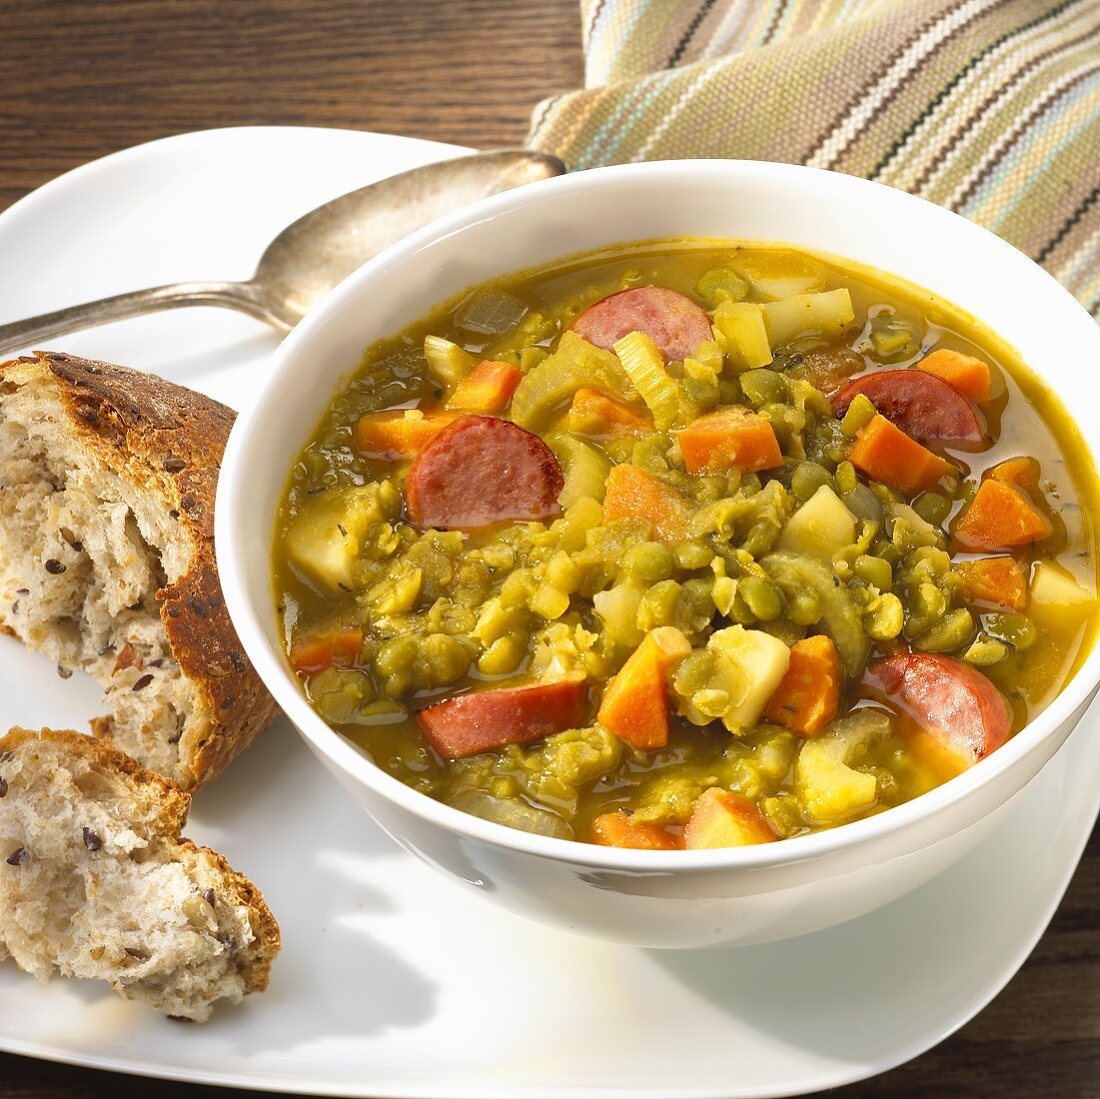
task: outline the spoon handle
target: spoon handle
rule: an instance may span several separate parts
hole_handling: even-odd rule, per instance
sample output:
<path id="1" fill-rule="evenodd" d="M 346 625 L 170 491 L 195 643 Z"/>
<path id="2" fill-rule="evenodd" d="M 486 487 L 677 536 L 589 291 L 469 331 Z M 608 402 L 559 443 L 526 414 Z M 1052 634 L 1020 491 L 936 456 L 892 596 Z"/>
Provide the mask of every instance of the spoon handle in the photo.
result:
<path id="1" fill-rule="evenodd" d="M 191 282 L 164 286 L 121 294 L 0 326 L 0 356 L 31 347 L 44 341 L 82 329 L 120 320 L 149 312 L 178 307 L 202 305 L 224 306 L 242 311 L 285 331 L 288 327 L 279 321 L 265 306 L 254 283 L 216 282 Z"/>

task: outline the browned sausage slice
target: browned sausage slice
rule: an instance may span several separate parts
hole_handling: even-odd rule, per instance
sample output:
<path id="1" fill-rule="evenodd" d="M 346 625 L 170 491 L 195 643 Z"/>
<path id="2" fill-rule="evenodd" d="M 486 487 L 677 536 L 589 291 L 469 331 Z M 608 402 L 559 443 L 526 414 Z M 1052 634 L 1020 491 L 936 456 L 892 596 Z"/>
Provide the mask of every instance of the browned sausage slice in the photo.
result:
<path id="1" fill-rule="evenodd" d="M 492 417 L 466 415 L 445 429 L 419 453 L 409 470 L 405 488 L 406 511 L 411 521 L 420 528 L 474 529 L 509 520 L 547 520 L 560 512 L 557 500 L 565 481 L 559 463 L 548 446 L 537 436 L 508 421 Z"/>
<path id="2" fill-rule="evenodd" d="M 577 726 L 583 721 L 587 692 L 586 680 L 578 678 L 541 683 L 520 687 L 483 690 L 464 695 L 430 706 L 416 715 L 424 736 L 440 755 L 449 759 L 458 759 L 515 744 L 525 744 Z"/>
<path id="3" fill-rule="evenodd" d="M 861 377 L 842 388 L 831 400 L 837 417 L 843 416 L 857 394 L 864 394 L 880 413 L 914 438 L 966 442 L 979 442 L 984 438 L 983 426 L 975 409 L 967 399 L 939 377 L 915 369 L 881 370 Z"/>
<path id="4" fill-rule="evenodd" d="M 609 350 L 621 338 L 635 330 L 647 334 L 669 359 L 682 359 L 691 354 L 703 342 L 713 338 L 709 318 L 701 307 L 679 292 L 660 286 L 649 286 L 618 292 L 597 302 L 580 315 L 573 325 L 573 330 L 590 343 Z"/>
<path id="5" fill-rule="evenodd" d="M 885 658 L 871 665 L 868 671 L 878 678 L 888 694 L 897 696 L 902 705 L 929 734 L 968 766 L 984 758 L 1007 741 L 1011 732 L 1012 714 L 1006 699 L 987 677 L 962 661 L 949 657 L 924 653 L 909 653 Z"/>

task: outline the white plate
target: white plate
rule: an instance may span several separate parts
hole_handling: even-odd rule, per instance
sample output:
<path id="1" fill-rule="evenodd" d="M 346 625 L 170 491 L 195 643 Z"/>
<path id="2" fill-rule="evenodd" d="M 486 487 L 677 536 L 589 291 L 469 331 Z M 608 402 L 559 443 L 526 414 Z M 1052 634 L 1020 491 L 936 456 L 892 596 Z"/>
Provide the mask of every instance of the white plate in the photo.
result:
<path id="1" fill-rule="evenodd" d="M 268 994 L 218 1012 L 205 1027 L 175 1025 L 99 989 L 58 982 L 41 986 L 9 967 L 0 971 L 0 1049 L 84 1065 L 197 1082 L 351 1096 L 753 1097 L 792 1094 L 844 1084 L 888 1069 L 926 1050 L 973 1016 L 1005 985 L 1038 940 L 1067 885 L 1096 817 L 1100 742 L 1090 713 L 1053 763 L 1020 795 L 1002 831 L 945 875 L 876 914 L 801 940 L 753 948 L 698 952 L 644 951 L 576 938 L 522 921 L 451 885 L 398 848 L 339 792 L 284 722 L 199 798 L 188 834 L 221 850 L 261 887 L 282 925 L 285 945 Z M 120 291 L 182 279 L 247 277 L 264 244 L 284 224 L 321 201 L 392 172 L 461 151 L 454 147 L 370 133 L 290 128 L 251 128 L 184 135 L 118 154 L 64 176 L 0 215 L 0 322 Z M 195 308 L 148 317 L 54 341 L 52 347 L 152 370 L 240 407 L 256 384 L 278 339 L 256 321 L 222 311 Z M 79 726 L 98 711 L 98 689 L 78 675 L 63 683 L 47 663 L 0 637 L 0 713 L 5 722 Z"/>

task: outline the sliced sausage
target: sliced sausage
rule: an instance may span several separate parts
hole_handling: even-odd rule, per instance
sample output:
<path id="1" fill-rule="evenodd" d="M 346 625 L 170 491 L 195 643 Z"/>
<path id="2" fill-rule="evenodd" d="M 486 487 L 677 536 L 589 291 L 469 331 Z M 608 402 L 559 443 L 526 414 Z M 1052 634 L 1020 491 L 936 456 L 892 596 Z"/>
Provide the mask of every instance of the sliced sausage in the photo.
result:
<path id="1" fill-rule="evenodd" d="M 843 416 L 856 395 L 864 394 L 880 413 L 914 438 L 964 442 L 980 442 L 984 437 L 983 425 L 971 403 L 942 379 L 920 370 L 896 369 L 879 371 L 860 377 L 843 388 L 831 399 L 837 417 Z"/>
<path id="2" fill-rule="evenodd" d="M 888 695 L 894 695 L 921 727 L 968 766 L 985 757 L 1005 743 L 1011 734 L 1012 714 L 1006 699 L 987 677 L 962 661 L 950 657 L 924 653 L 908 653 L 881 659 L 869 667 L 870 674 L 878 678 Z"/>
<path id="3" fill-rule="evenodd" d="M 645 332 L 669 359 L 682 359 L 691 354 L 701 343 L 712 338 L 710 321 L 704 310 L 685 295 L 665 287 L 649 286 L 619 292 L 596 302 L 574 321 L 573 330 L 590 343 L 609 350 L 618 340 L 634 331 Z"/>
<path id="4" fill-rule="evenodd" d="M 511 520 L 546 520 L 560 513 L 557 498 L 565 484 L 562 470 L 552 451 L 538 436 L 502 419 L 483 416 L 465 416 L 448 426 L 418 454 L 409 471 L 405 489 L 406 510 L 410 521 L 420 528 L 473 529 Z"/>
<path id="5" fill-rule="evenodd" d="M 587 693 L 586 681 L 580 677 L 518 687 L 483 690 L 460 696 L 428 707 L 417 714 L 417 719 L 424 736 L 440 755 L 449 759 L 458 759 L 515 744 L 525 744 L 580 725 L 584 716 Z"/>

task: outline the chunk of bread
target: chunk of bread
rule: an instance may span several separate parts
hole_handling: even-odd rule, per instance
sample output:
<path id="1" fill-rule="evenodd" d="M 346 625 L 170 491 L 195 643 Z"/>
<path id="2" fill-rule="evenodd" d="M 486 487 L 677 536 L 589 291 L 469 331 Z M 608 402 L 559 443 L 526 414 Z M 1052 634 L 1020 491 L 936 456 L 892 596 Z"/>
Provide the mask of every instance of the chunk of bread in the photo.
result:
<path id="1" fill-rule="evenodd" d="M 125 997 L 144 1002 L 169 1015 L 199 1021 L 208 1018 L 214 1002 L 264 990 L 280 943 L 279 928 L 255 886 L 230 868 L 221 855 L 180 838 L 191 797 L 101 741 L 79 733 L 15 728 L 0 740 L 0 959 L 11 956 L 22 969 L 44 980 L 54 974 L 104 980 Z"/>
<path id="2" fill-rule="evenodd" d="M 0 627 L 57 662 L 63 674 L 78 667 L 102 683 L 110 715 L 96 720 L 93 728 L 147 767 L 190 790 L 214 776 L 276 717 L 276 708 L 244 654 L 232 626 L 219 587 L 213 540 L 214 497 L 220 461 L 234 418 L 232 411 L 211 399 L 148 374 L 65 355 L 42 352 L 0 365 Z"/>

